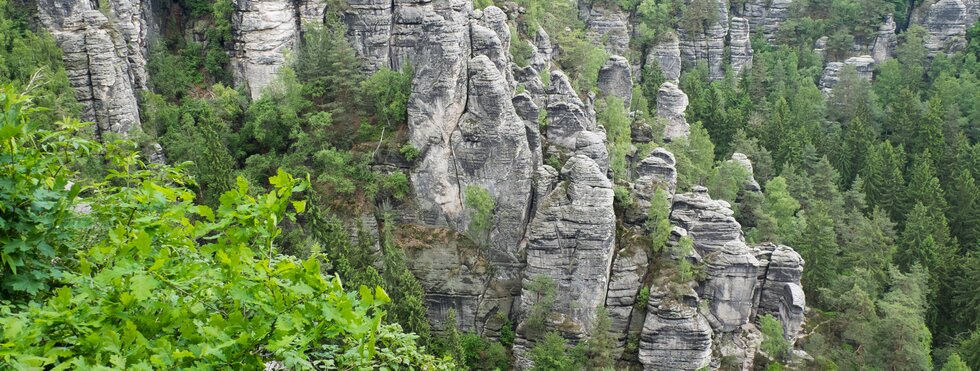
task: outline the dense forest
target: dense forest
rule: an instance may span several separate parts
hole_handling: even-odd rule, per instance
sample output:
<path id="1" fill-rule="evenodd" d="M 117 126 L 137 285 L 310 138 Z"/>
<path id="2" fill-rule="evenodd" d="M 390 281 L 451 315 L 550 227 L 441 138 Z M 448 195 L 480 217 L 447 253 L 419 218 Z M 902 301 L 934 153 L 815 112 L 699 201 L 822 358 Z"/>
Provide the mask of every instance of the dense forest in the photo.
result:
<path id="1" fill-rule="evenodd" d="M 239 87 L 227 51 L 235 41 L 233 1 L 176 0 L 159 39 L 148 50 L 146 91 L 139 93 L 140 126 L 124 136 L 78 120 L 84 115 L 56 40 L 37 25 L 26 2 L 0 0 L 0 100 L 3 110 L 0 132 L 0 369 L 515 369 L 515 338 L 530 338 L 521 356 L 538 370 L 621 369 L 640 366 L 620 353 L 636 352 L 638 339 L 619 340 L 610 330 L 610 317 L 601 306 L 587 339 L 568 339 L 546 324 L 557 283 L 536 278 L 522 288 L 538 297 L 523 319 L 499 315 L 499 332 L 475 331 L 431 323 L 425 287 L 415 272 L 413 249 L 422 249 L 436 237 L 416 235 L 395 220 L 416 191 L 409 171 L 426 154 L 410 142 L 410 98 L 419 75 L 415 65 L 370 70 L 350 40 L 342 2 L 330 1 L 322 24 L 303 29 L 302 40 L 258 97 Z M 582 100 L 595 100 L 595 118 L 604 130 L 617 219 L 636 204 L 629 191 L 633 162 L 662 147 L 676 156 L 678 193 L 702 186 L 730 205 L 748 243 L 772 242 L 792 246 L 806 262 L 802 280 L 808 307 L 801 335 L 790 345 L 774 317 L 761 315 L 760 369 L 980 370 L 980 45 L 980 22 L 967 29 L 965 46 L 950 54 L 929 51 L 927 30 L 912 20 L 920 1 L 874 0 L 797 0 L 771 37 L 753 34 L 751 64 L 737 72 L 728 49 L 719 77 L 708 63 L 686 63 L 676 86 L 688 96 L 686 138 L 635 143 L 638 135 L 663 129 L 656 99 L 669 74 L 656 62 L 642 64 L 628 100 L 597 95 L 600 71 L 611 55 L 588 31 L 575 2 L 560 0 L 475 1 L 472 8 L 520 6 L 520 15 L 509 18 L 509 54 L 516 69 L 534 64 L 535 39 L 542 28 L 557 46 L 553 69 L 563 71 Z M 637 62 L 662 41 L 678 37 L 676 29 L 703 31 L 717 22 L 714 0 L 598 0 L 591 2 L 627 13 L 633 30 L 624 58 Z M 655 195 L 644 238 L 656 267 L 680 282 L 704 280 L 704 267 L 664 258 L 692 251 L 690 238 L 671 244 L 668 195 Z M 439 237 L 479 251 L 490 239 L 498 206 L 486 188 L 467 186 L 462 197 L 469 216 L 466 227 Z M 853 45 L 867 45 L 886 20 L 897 24 L 894 56 L 875 66 L 872 79 L 845 62 L 831 91 L 821 84 L 826 64 L 851 58 Z M 540 162 L 560 170 L 572 160 L 564 154 L 546 153 Z M 752 161 L 749 171 L 730 160 L 737 151 Z M 646 303 L 652 291 L 644 287 L 636 302 Z M 758 182 L 759 193 L 744 187 L 747 178 Z M 446 323 L 457 324 L 457 313 L 450 309 Z M 546 130 L 548 114 L 542 109 L 539 124 Z M 549 71 L 540 71 L 543 84 L 550 84 Z M 533 89 L 517 83 L 516 94 Z"/>

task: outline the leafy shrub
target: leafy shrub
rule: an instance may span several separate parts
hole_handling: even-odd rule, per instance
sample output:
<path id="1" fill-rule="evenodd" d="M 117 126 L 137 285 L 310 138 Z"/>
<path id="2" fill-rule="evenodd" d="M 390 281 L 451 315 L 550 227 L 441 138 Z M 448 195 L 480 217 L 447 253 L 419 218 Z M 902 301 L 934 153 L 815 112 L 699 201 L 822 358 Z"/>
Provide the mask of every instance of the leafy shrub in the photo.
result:
<path id="1" fill-rule="evenodd" d="M 464 333 L 461 339 L 465 357 L 462 363 L 474 370 L 510 370 L 510 358 L 505 347 L 501 343 L 495 342 L 485 339 L 474 333 Z"/>
<path id="2" fill-rule="evenodd" d="M 671 231 L 671 226 L 669 218 L 670 210 L 670 204 L 667 192 L 661 188 L 656 190 L 655 194 L 651 200 L 651 206 L 648 213 L 648 219 L 646 223 L 646 227 L 650 232 L 652 253 L 661 253 L 667 245 Z"/>
<path id="3" fill-rule="evenodd" d="M 530 350 L 530 358 L 534 365 L 532 370 L 539 371 L 553 371 L 557 370 L 566 371 L 577 370 L 582 369 L 582 365 L 570 354 L 566 348 L 566 341 L 561 335 L 556 332 L 549 332 Z"/>
<path id="4" fill-rule="evenodd" d="M 512 26 L 510 29 L 511 34 L 510 47 L 510 53 L 513 58 L 513 62 L 520 67 L 526 67 L 530 65 L 530 61 L 536 48 L 529 42 L 520 38 L 517 28 Z"/>
<path id="5" fill-rule="evenodd" d="M 478 244 L 489 244 L 489 233 L 491 232 L 493 219 L 493 212 L 496 206 L 495 201 L 492 196 L 485 188 L 474 185 L 470 185 L 465 188 L 464 195 L 464 202 L 467 209 L 470 210 L 470 221 L 467 227 L 467 233 L 473 241 Z"/>
<path id="6" fill-rule="evenodd" d="M 30 229 L 17 229 L 3 234 L 5 242 L 32 240 L 39 245 L 53 243 L 65 263 L 59 275 L 51 275 L 44 266 L 21 265 L 20 273 L 50 281 L 54 291 L 0 304 L 0 338 L 5 344 L 0 369 L 94 368 L 147 369 L 205 368 L 262 369 L 267 361 L 276 360 L 288 368 L 312 368 L 314 363 L 343 369 L 398 364 L 408 368 L 453 369 L 452 363 L 422 354 L 411 336 L 402 335 L 397 327 L 381 326 L 389 296 L 379 287 L 360 286 L 358 294 L 345 292 L 340 279 L 323 276 L 319 255 L 302 260 L 278 254 L 279 221 L 292 220 L 306 209 L 306 201 L 294 200 L 309 184 L 281 171 L 269 180 L 274 191 L 252 198 L 249 184 L 239 177 L 234 188 L 223 194 L 217 209 L 195 203 L 194 193 L 179 185 L 190 183 L 181 169 L 162 166 L 146 168 L 126 146 L 105 147 L 110 174 L 98 183 L 69 185 L 68 179 L 78 179 L 69 162 L 61 163 L 65 151 L 74 151 L 69 159 L 88 157 L 105 149 L 74 137 L 78 122 L 66 122 L 62 129 L 51 133 L 36 129 L 27 116 L 31 111 L 20 97 L 2 88 L 0 94 L 6 113 L 2 131 L 5 154 L 17 155 L 3 169 L 0 185 L 20 180 L 39 185 L 25 202 L 4 203 L 3 214 L 24 215 L 33 209 L 41 218 L 24 221 L 64 235 L 36 237 Z M 30 142 L 45 145 L 10 148 L 7 144 Z M 44 256 L 26 256 L 30 259 L 50 260 Z M 325 349 L 334 359 L 315 352 Z"/>
<path id="7" fill-rule="evenodd" d="M 527 288 L 534 296 L 535 301 L 531 306 L 526 322 L 528 332 L 532 334 L 540 334 L 545 330 L 547 315 L 551 312 L 555 299 L 557 286 L 554 280 L 548 276 L 539 275 L 534 277 Z"/>
<path id="8" fill-rule="evenodd" d="M 383 68 L 360 84 L 366 101 L 371 102 L 375 113 L 379 115 L 392 128 L 407 122 L 407 103 L 412 90 L 413 71 L 410 65 L 406 64 L 402 71 L 398 72 Z"/>
<path id="9" fill-rule="evenodd" d="M 619 185 L 614 185 L 614 206 L 618 209 L 623 210 L 632 207 L 633 203 L 633 200 L 629 190 L 625 186 Z"/>
<path id="10" fill-rule="evenodd" d="M 607 147 L 609 155 L 610 166 L 613 172 L 614 179 L 619 180 L 624 180 L 628 177 L 626 165 L 626 157 L 632 145 L 631 140 L 631 120 L 627 113 L 626 108 L 622 99 L 615 97 L 606 97 L 604 105 L 600 108 L 597 119 L 604 127 L 607 134 Z"/>
<path id="11" fill-rule="evenodd" d="M 474 0 L 473 4 L 473 8 L 478 10 L 480 9 L 484 9 L 495 4 L 493 0 Z"/>
<path id="12" fill-rule="evenodd" d="M 770 314 L 766 314 L 759 317 L 759 321 L 763 338 L 760 348 L 769 355 L 777 359 L 781 359 L 787 355 L 791 348 L 791 344 L 785 338 L 782 324 L 776 318 Z"/>
<path id="13" fill-rule="evenodd" d="M 403 157 L 407 161 L 412 162 L 416 160 L 421 154 L 419 150 L 410 143 L 407 143 L 401 147 L 400 146 L 399 152 Z"/>

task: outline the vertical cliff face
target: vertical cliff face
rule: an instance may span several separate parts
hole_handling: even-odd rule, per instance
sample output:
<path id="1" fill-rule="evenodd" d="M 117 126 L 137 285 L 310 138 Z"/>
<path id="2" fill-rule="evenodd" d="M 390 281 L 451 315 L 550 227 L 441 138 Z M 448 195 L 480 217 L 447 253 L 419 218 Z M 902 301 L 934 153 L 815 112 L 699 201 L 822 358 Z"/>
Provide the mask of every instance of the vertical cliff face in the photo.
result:
<path id="1" fill-rule="evenodd" d="M 913 21 L 921 24 L 929 32 L 926 41 L 926 46 L 932 56 L 938 53 L 951 53 L 963 49 L 966 44 L 966 32 L 980 17 L 980 1 L 974 0 L 942 0 L 934 2 L 927 2 L 927 7 L 922 7 Z"/>
<path id="2" fill-rule="evenodd" d="M 277 78 L 279 69 L 285 64 L 285 52 L 294 49 L 298 44 L 300 32 L 300 24 L 297 10 L 291 0 L 238 0 L 235 4 L 237 10 L 233 17 L 235 40 L 232 62 L 232 67 L 238 85 L 245 85 L 253 98 L 258 98 L 264 88 Z"/>
<path id="3" fill-rule="evenodd" d="M 146 88 L 147 80 L 146 65 L 149 6 L 148 1 L 126 0 L 107 2 L 108 7 L 99 9 L 97 3 L 86 0 L 59 1 L 53 0 L 39 0 L 38 5 L 38 17 L 42 25 L 50 31 L 63 51 L 66 71 L 79 101 L 83 106 L 82 119 L 98 123 L 98 133 L 113 133 L 125 135 L 141 129 L 138 105 L 138 91 Z"/>

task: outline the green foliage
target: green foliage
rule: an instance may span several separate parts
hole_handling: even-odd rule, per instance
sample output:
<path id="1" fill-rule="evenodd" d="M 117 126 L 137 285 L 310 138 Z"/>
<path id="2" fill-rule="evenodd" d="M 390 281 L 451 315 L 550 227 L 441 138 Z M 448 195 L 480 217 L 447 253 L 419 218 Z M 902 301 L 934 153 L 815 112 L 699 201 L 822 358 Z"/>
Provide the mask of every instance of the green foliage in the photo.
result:
<path id="1" fill-rule="evenodd" d="M 407 63 L 401 72 L 397 72 L 382 68 L 360 84 L 366 101 L 373 102 L 375 112 L 383 118 L 393 128 L 407 122 L 407 102 L 412 90 L 413 70 Z"/>
<path id="2" fill-rule="evenodd" d="M 400 146 L 399 152 L 403 157 L 407 161 L 412 162 L 416 160 L 421 154 L 419 150 L 409 143 L 407 143 L 401 147 Z"/>
<path id="3" fill-rule="evenodd" d="M 577 370 L 581 367 L 566 349 L 566 342 L 564 338 L 556 332 L 549 332 L 539 341 L 535 345 L 530 351 L 530 358 L 534 365 L 532 370 L 539 371 L 566 371 Z"/>
<path id="4" fill-rule="evenodd" d="M 21 178 L 35 178 L 48 189 L 34 193 L 28 204 L 17 204 L 17 214 L 26 207 L 38 207 L 42 218 L 60 213 L 60 219 L 35 220 L 49 228 L 73 225 L 55 242 L 65 262 L 60 275 L 49 277 L 58 288 L 17 301 L 0 303 L 1 336 L 5 344 L 1 363 L 7 368 L 263 368 L 265 360 L 277 360 L 291 368 L 310 368 L 324 361 L 341 368 L 356 368 L 401 358 L 406 366 L 448 369 L 453 365 L 419 353 L 411 337 L 405 337 L 396 329 L 379 327 L 384 316 L 383 305 L 391 300 L 383 289 L 361 286 L 358 294 L 345 292 L 340 280 L 322 275 L 319 255 L 302 260 L 278 254 L 279 221 L 292 220 L 306 209 L 307 202 L 294 199 L 310 184 L 281 171 L 269 180 L 274 190 L 257 198 L 250 196 L 249 184 L 242 178 L 220 198 L 220 207 L 213 208 L 195 203 L 195 194 L 180 185 L 189 183 L 180 168 L 146 167 L 134 153 L 114 144 L 105 148 L 109 174 L 103 181 L 74 185 L 63 191 L 69 178 L 79 179 L 62 152 L 70 148 L 76 160 L 104 151 L 98 144 L 71 139 L 79 124 L 69 124 L 55 132 L 38 131 L 29 121 L 30 111 L 21 98 L 4 89 L 2 93 L 10 122 L 4 122 L 5 144 L 29 142 L 48 144 L 4 149 L 5 155 L 23 154 L 4 175 L 5 183 Z M 41 161 L 49 156 L 58 167 L 55 175 L 47 165 L 28 171 L 25 161 Z M 31 231 L 23 230 L 12 233 L 13 240 L 27 240 Z M 318 348 L 329 349 L 326 355 L 317 353 Z"/>
<path id="5" fill-rule="evenodd" d="M 627 209 L 633 206 L 633 199 L 631 195 L 629 190 L 624 186 L 620 185 L 615 185 L 613 189 L 614 193 L 614 204 L 615 208 L 620 210 Z"/>
<path id="6" fill-rule="evenodd" d="M 712 170 L 713 161 L 714 145 L 700 121 L 691 125 L 691 132 L 688 138 L 681 138 L 668 144 L 667 147 L 676 157 L 678 176 L 678 190 L 687 190 L 706 181 Z"/>
<path id="7" fill-rule="evenodd" d="M 786 179 L 782 177 L 776 177 L 766 183 L 765 192 L 765 200 L 763 206 L 763 210 L 765 214 L 771 221 L 772 230 L 761 230 L 765 240 L 778 241 L 797 241 L 799 234 L 805 226 L 805 221 L 799 218 L 797 214 L 801 206 L 799 202 L 790 195 L 787 188 Z"/>
<path id="8" fill-rule="evenodd" d="M 502 371 L 510 369 L 510 357 L 505 346 L 500 343 L 491 341 L 483 338 L 473 333 L 466 333 L 462 335 L 462 345 L 465 355 L 464 360 L 464 364 L 472 370 L 498 370 Z"/>
<path id="9" fill-rule="evenodd" d="M 619 180 L 625 180 L 628 176 L 626 162 L 626 157 L 631 147 L 631 120 L 626 111 L 626 108 L 622 99 L 615 97 L 606 97 L 604 103 L 597 114 L 597 119 L 600 124 L 604 126 L 607 136 L 607 147 L 609 154 L 610 167 L 612 168 L 614 179 Z"/>
<path id="10" fill-rule="evenodd" d="M 671 232 L 671 224 L 669 219 L 670 209 L 669 195 L 665 189 L 657 189 L 651 201 L 651 206 L 648 213 L 648 218 L 646 222 L 646 228 L 650 231 L 651 243 L 651 251 L 654 253 L 660 253 L 666 248 Z"/>
<path id="11" fill-rule="evenodd" d="M 520 67 L 526 67 L 530 65 L 530 61 L 535 51 L 535 46 L 528 41 L 521 39 L 519 33 L 515 27 L 511 27 L 510 30 L 511 35 L 509 51 L 515 64 Z"/>
<path id="12" fill-rule="evenodd" d="M 791 346 L 790 342 L 785 339 L 783 326 L 780 321 L 770 314 L 766 314 L 758 317 L 763 340 L 759 348 L 775 359 L 782 359 L 788 356 Z"/>
<path id="13" fill-rule="evenodd" d="M 490 6 L 493 6 L 494 4 L 493 0 L 475 0 L 473 4 L 473 8 L 476 9 L 484 9 Z"/>
<path id="14" fill-rule="evenodd" d="M 50 35 L 32 32 L 28 26 L 27 17 L 22 15 L 15 5 L 6 0 L 0 0 L 0 39 L 0 86 L 12 84 L 14 88 L 29 91 L 36 106 L 45 108 L 45 112 L 34 112 L 34 121 L 45 126 L 51 126 L 62 117 L 77 115 L 80 110 L 64 69 L 61 50 Z"/>
<path id="15" fill-rule="evenodd" d="M 586 368 L 592 370 L 612 370 L 615 365 L 615 350 L 618 346 L 618 342 L 611 332 L 611 322 L 607 309 L 601 305 L 597 307 L 597 315 L 592 327 L 589 339 L 585 341 L 583 348 L 586 361 Z"/>
<path id="16" fill-rule="evenodd" d="M 369 101 L 361 93 L 361 84 L 365 78 L 362 73 L 360 59 L 345 37 L 347 27 L 338 19 L 329 16 L 324 26 L 315 26 L 304 29 L 302 44 L 293 66 L 298 80 L 302 85 L 302 91 L 319 107 L 331 112 L 335 119 L 346 125 L 355 125 L 360 123 L 359 113 L 361 104 L 369 104 L 373 107 L 391 109 L 388 114 L 395 114 L 398 108 L 389 106 L 392 102 L 376 102 L 373 95 Z M 345 130 L 337 134 L 348 136 L 352 136 L 354 130 L 344 125 Z M 380 110 L 377 114 L 382 117 L 391 117 L 381 115 Z M 395 89 L 400 86 L 387 88 Z"/>
<path id="17" fill-rule="evenodd" d="M 575 29 L 571 32 L 562 32 L 553 34 L 557 41 L 562 47 L 562 52 L 559 58 L 558 63 L 571 80 L 574 88 L 583 95 L 596 89 L 599 71 L 609 58 L 609 54 L 601 47 L 596 45 L 579 29 Z"/>
<path id="18" fill-rule="evenodd" d="M 74 237 L 71 231 L 80 228 L 76 219 L 70 217 L 73 213 L 72 208 L 83 187 L 76 183 L 69 169 L 79 166 L 80 157 L 89 156 L 100 149 L 97 144 L 72 135 L 83 126 L 76 121 L 66 120 L 58 123 L 58 130 L 44 130 L 30 118 L 38 109 L 30 105 L 30 98 L 17 95 L 10 86 L 0 87 L 0 106 L 3 110 L 0 128 L 0 220 L 0 264 L 0 290 L 5 298 L 18 298 L 48 290 L 63 276 L 67 264 L 71 264 L 71 249 Z"/>
<path id="19" fill-rule="evenodd" d="M 534 301 L 530 308 L 528 316 L 525 322 L 527 329 L 530 334 L 535 334 L 539 335 L 544 332 L 546 324 L 547 316 L 551 311 L 556 298 L 556 284 L 552 278 L 548 276 L 539 275 L 534 277 L 527 287 L 527 289 L 534 297 Z"/>
<path id="20" fill-rule="evenodd" d="M 493 197 L 485 188 L 474 185 L 470 185 L 465 188 L 464 195 L 464 203 L 467 209 L 470 210 L 470 220 L 467 229 L 467 233 L 474 242 L 480 245 L 489 245 L 489 239 L 493 226 L 494 211 L 496 207 L 496 203 Z"/>
<path id="21" fill-rule="evenodd" d="M 392 229 L 394 225 L 389 215 L 384 215 L 381 242 L 383 256 L 382 261 L 382 276 L 385 286 L 390 288 L 392 292 L 392 298 L 398 305 L 389 308 L 392 322 L 399 324 L 408 331 L 417 334 L 423 343 L 430 344 L 430 326 L 427 316 L 427 308 L 425 304 L 425 294 L 424 289 L 419 281 L 409 269 L 406 255 L 403 249 L 396 245 Z"/>
<path id="22" fill-rule="evenodd" d="M 962 360 L 958 353 L 953 353 L 946 361 L 941 371 L 970 371 L 970 367 Z"/>

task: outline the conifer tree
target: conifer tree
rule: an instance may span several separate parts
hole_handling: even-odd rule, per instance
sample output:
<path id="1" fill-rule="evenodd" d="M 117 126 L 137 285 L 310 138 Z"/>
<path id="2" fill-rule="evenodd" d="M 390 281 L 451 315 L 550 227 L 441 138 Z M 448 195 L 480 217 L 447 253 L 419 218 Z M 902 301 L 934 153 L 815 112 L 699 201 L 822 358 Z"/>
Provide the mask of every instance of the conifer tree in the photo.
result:
<path id="1" fill-rule="evenodd" d="M 946 195 L 950 206 L 947 210 L 951 232 L 964 246 L 974 246 L 980 243 L 980 187 L 976 183 L 974 176 L 966 168 L 959 171 L 955 178 L 951 181 Z"/>

